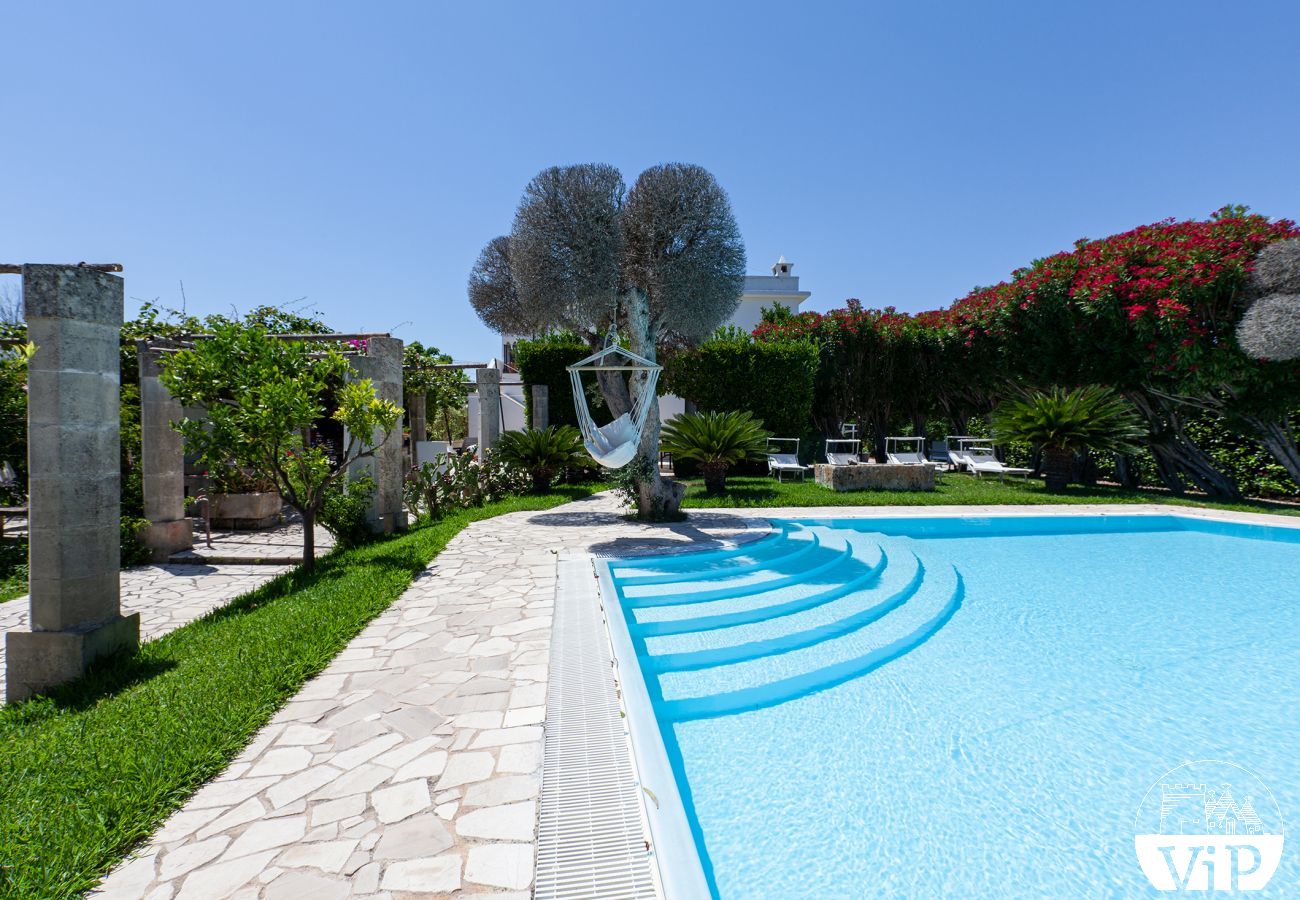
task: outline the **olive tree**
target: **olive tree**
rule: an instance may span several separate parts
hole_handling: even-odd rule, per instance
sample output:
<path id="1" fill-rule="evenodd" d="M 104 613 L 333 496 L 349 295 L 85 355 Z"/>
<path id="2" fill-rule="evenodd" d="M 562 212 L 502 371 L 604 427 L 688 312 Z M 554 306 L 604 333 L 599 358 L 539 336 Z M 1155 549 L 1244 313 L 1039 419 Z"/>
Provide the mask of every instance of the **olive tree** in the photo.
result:
<path id="1" fill-rule="evenodd" d="M 485 323 L 497 330 L 522 334 L 565 327 L 591 337 L 615 328 L 631 350 L 654 361 L 661 347 L 699 344 L 732 315 L 740 301 L 745 267 L 743 243 L 726 194 L 709 172 L 699 166 L 673 163 L 644 170 L 629 192 L 616 168 L 601 163 L 551 168 L 539 173 L 526 187 L 509 238 L 495 238 L 484 250 L 470 277 L 470 301 Z M 681 502 L 681 486 L 661 480 L 657 465 L 660 423 L 654 397 L 647 397 L 651 407 L 634 470 L 640 516 L 657 519 L 675 513 Z M 600 379 L 601 392 L 614 416 L 627 411 L 647 388 L 644 375 L 625 380 L 608 374 Z"/>
<path id="2" fill-rule="evenodd" d="M 1247 295 L 1250 303 L 1238 326 L 1237 337 L 1239 344 L 1248 355 L 1255 358 L 1282 361 L 1300 358 L 1300 239 L 1290 239 L 1277 242 L 1264 248 L 1256 258 L 1247 289 Z"/>

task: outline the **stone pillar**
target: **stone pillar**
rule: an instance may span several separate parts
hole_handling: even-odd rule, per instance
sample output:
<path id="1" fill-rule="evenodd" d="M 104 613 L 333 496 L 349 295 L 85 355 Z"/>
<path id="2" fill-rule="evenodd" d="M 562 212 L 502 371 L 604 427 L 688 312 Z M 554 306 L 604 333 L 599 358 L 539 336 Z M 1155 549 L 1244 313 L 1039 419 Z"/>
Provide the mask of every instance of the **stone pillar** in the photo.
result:
<path id="1" fill-rule="evenodd" d="M 383 442 L 379 444 L 373 456 L 354 463 L 349 472 L 349 480 L 368 474 L 376 484 L 367 518 L 373 531 L 385 533 L 403 529 L 407 525 L 403 502 L 404 457 L 400 422 Z M 352 367 L 358 378 L 370 378 L 379 399 L 391 401 L 401 407 L 403 402 L 403 341 L 392 338 L 374 337 L 367 339 L 367 354 L 352 359 Z M 375 434 L 367 446 L 374 446 Z"/>
<path id="2" fill-rule="evenodd" d="M 478 453 L 482 454 L 486 450 L 494 448 L 500 435 L 501 425 L 501 407 L 500 370 L 492 368 L 476 369 L 476 381 L 479 409 Z"/>
<path id="3" fill-rule="evenodd" d="M 151 549 L 153 562 L 166 562 L 173 553 L 192 548 L 192 527 L 185 515 L 184 482 L 184 445 L 182 437 L 170 424 L 184 418 L 184 411 L 160 380 L 159 353 L 148 350 L 145 341 L 137 341 L 140 390 L 142 455 L 141 460 L 144 513 L 150 524 L 143 534 L 144 543 Z"/>
<path id="4" fill-rule="evenodd" d="M 549 424 L 549 390 L 547 385 L 539 384 L 531 386 L 531 427 L 539 431 L 547 428 Z"/>
<path id="5" fill-rule="evenodd" d="M 30 628 L 10 630 L 6 638 L 6 700 L 18 701 L 80 676 L 93 659 L 139 646 L 139 615 L 120 615 L 120 492 L 119 345 L 123 316 L 123 280 L 116 276 L 73 266 L 25 265 L 22 272 L 24 307 L 29 337 L 37 348 L 28 368 Z"/>
<path id="6" fill-rule="evenodd" d="M 408 424 L 410 433 L 411 455 L 411 467 L 418 467 L 421 462 L 418 456 L 418 443 L 427 440 L 427 417 L 426 394 L 422 392 L 410 395 L 410 410 Z"/>

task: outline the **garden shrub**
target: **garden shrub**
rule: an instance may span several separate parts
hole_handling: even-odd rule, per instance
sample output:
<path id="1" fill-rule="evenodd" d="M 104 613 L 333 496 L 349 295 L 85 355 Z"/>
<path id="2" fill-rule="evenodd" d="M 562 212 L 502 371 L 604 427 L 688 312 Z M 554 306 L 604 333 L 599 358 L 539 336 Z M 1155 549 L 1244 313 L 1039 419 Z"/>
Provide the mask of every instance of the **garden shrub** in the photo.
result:
<path id="1" fill-rule="evenodd" d="M 336 482 L 327 489 L 318 520 L 334 537 L 336 546 L 343 548 L 359 546 L 374 538 L 368 523 L 367 516 L 375 486 L 373 480 L 368 477 L 361 477 L 344 484 Z"/>
<path id="2" fill-rule="evenodd" d="M 471 509 L 500 500 L 512 494 L 526 493 L 533 484 L 527 471 L 508 463 L 490 449 L 482 458 L 466 455 L 441 454 L 408 473 L 404 493 L 404 503 L 412 520 L 428 519 L 435 520 L 451 511 Z"/>
<path id="3" fill-rule="evenodd" d="M 150 524 L 148 519 L 125 514 L 120 518 L 120 564 L 122 568 L 146 564 L 151 561 L 151 552 L 142 539 L 142 533 Z"/>
<path id="4" fill-rule="evenodd" d="M 664 392 L 674 394 L 692 402 L 703 412 L 748 411 L 777 436 L 799 436 L 807 430 L 811 417 L 819 358 L 817 346 L 811 341 L 804 339 L 758 342 L 743 331 L 731 327 L 722 329 L 698 347 L 678 352 L 666 363 L 662 381 Z"/>
<path id="5" fill-rule="evenodd" d="M 582 338 L 571 332 L 553 332 L 533 340 L 520 340 L 515 345 L 515 358 L 525 390 L 525 419 L 532 423 L 532 385 L 545 385 L 548 390 L 548 424 L 578 426 L 570 377 L 565 368 L 589 355 L 592 351 Z M 598 388 L 593 382 L 587 391 L 587 401 L 593 417 L 599 421 L 609 413 Z"/>
<path id="6" fill-rule="evenodd" d="M 569 425 L 551 426 L 544 429 L 529 429 L 507 432 L 501 435 L 495 454 L 507 464 L 529 473 L 535 493 L 544 493 L 550 486 L 556 475 L 571 467 L 581 468 L 591 461 L 586 452 L 579 429 Z"/>

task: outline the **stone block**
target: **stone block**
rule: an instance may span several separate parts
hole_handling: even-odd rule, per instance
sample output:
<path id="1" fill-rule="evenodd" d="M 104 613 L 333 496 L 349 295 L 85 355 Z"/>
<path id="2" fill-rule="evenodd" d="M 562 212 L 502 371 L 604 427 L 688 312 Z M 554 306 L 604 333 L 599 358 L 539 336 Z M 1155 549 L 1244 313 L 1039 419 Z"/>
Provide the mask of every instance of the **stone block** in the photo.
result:
<path id="1" fill-rule="evenodd" d="M 933 465 L 873 464 L 842 466 L 832 466 L 828 464 L 815 464 L 814 475 L 817 483 L 839 492 L 865 490 L 910 491 L 933 491 L 935 486 L 935 470 Z"/>
<path id="2" fill-rule="evenodd" d="M 22 273 L 25 317 L 29 320 L 39 317 L 66 319 L 112 326 L 115 330 L 121 328 L 123 320 L 124 283 L 122 278 L 111 274 L 65 265 L 29 264 L 23 266 Z"/>
<path id="3" fill-rule="evenodd" d="M 143 531 L 141 537 L 144 544 L 150 549 L 151 561 L 158 563 L 166 563 L 174 553 L 193 548 L 193 532 L 191 524 L 187 518 L 170 521 L 151 522 Z"/>
<path id="4" fill-rule="evenodd" d="M 484 368 L 475 370 L 476 389 L 479 405 L 479 419 L 478 447 L 480 453 L 494 447 L 499 439 L 501 428 L 501 404 L 500 371 L 492 368 Z"/>
<path id="5" fill-rule="evenodd" d="M 91 662 L 118 653 L 134 650 L 139 645 L 139 614 L 129 614 L 88 628 L 71 631 L 32 631 L 15 628 L 6 634 L 6 702 L 11 703 L 23 700 L 80 676 Z"/>
<path id="6" fill-rule="evenodd" d="M 211 494 L 211 517 L 214 527 L 252 530 L 270 527 L 277 522 L 282 508 L 282 499 L 278 492 L 253 492 L 236 494 Z"/>

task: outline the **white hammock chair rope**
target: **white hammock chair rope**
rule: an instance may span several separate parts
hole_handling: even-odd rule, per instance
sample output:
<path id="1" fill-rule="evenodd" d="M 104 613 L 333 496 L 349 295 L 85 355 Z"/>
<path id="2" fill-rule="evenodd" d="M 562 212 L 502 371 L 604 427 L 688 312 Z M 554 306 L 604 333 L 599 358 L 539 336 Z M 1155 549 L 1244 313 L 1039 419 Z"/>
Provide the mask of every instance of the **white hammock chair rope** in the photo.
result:
<path id="1" fill-rule="evenodd" d="M 635 459 L 651 405 L 655 402 L 655 389 L 662 367 L 650 360 L 611 342 L 603 349 L 567 367 L 571 379 L 575 409 L 586 449 L 595 461 L 607 468 L 620 468 Z M 597 426 L 591 415 L 581 377 L 582 373 L 602 371 L 643 373 L 647 376 L 629 413 L 625 413 L 607 425 Z"/>

